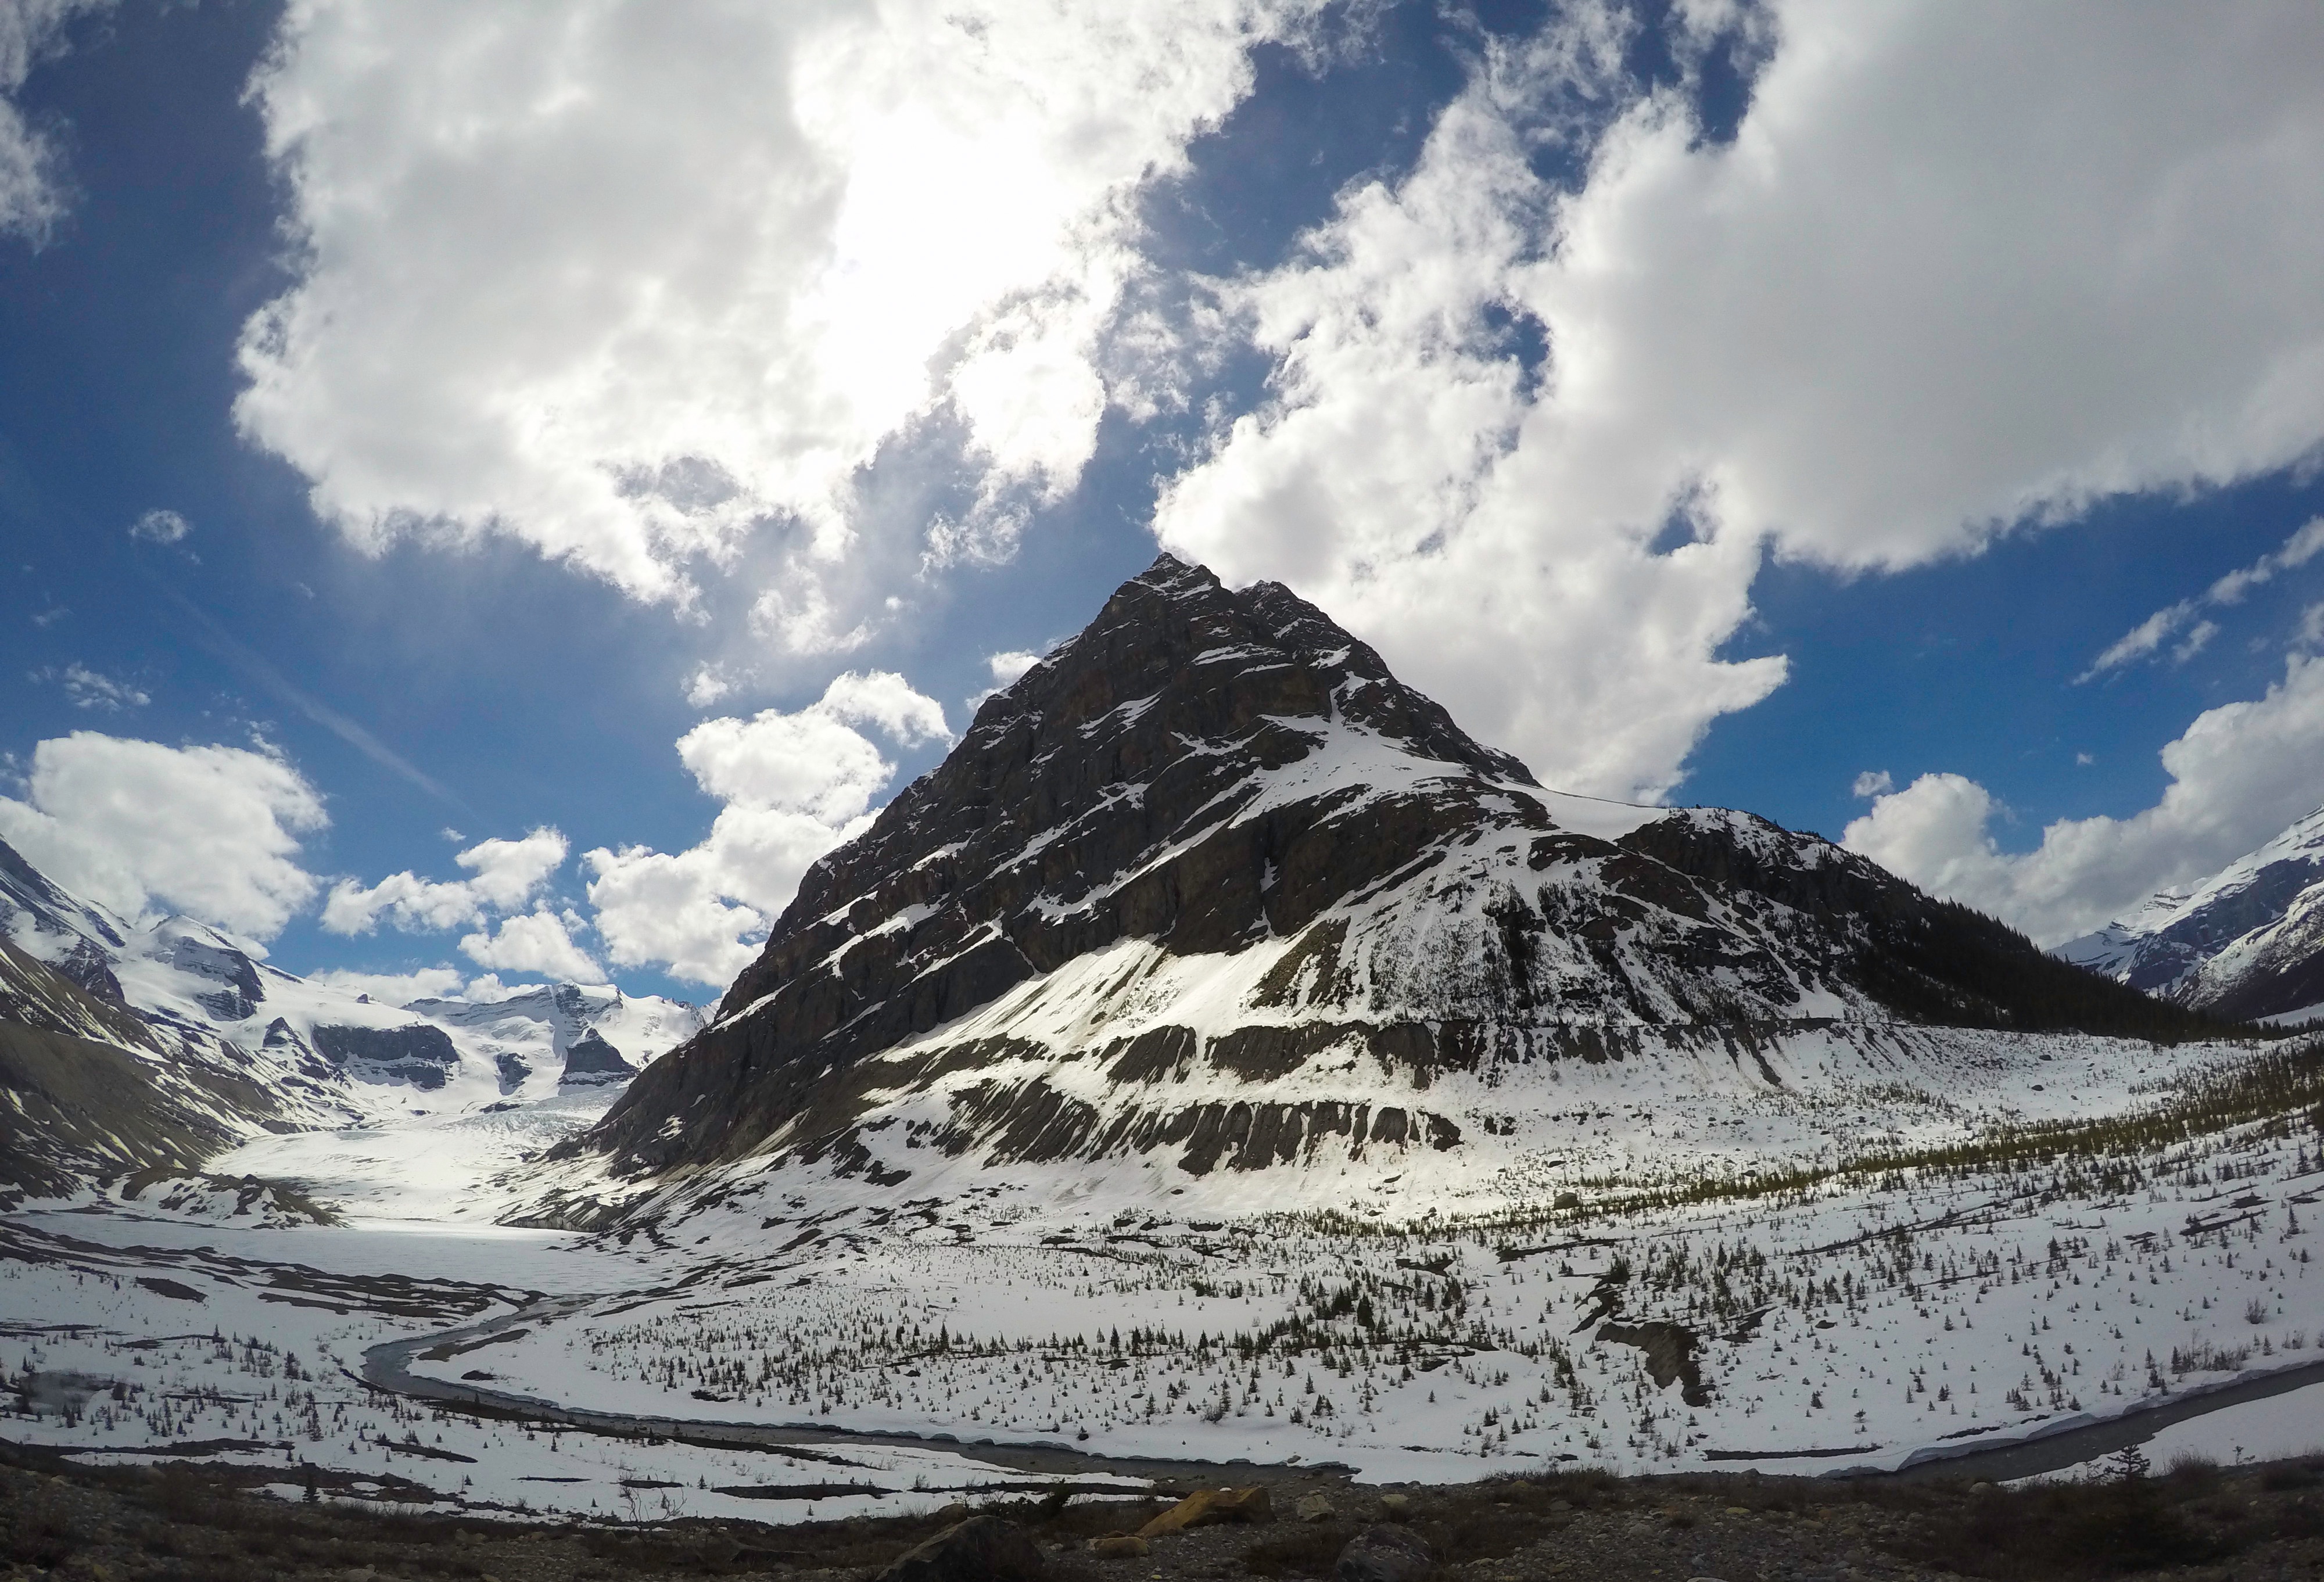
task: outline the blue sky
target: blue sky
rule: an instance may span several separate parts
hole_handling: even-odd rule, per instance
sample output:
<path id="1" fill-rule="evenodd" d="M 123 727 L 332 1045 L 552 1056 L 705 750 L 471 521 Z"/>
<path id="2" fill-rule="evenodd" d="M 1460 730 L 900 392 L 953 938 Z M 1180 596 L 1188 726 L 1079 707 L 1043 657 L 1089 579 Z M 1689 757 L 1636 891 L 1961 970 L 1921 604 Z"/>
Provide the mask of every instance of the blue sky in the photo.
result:
<path id="1" fill-rule="evenodd" d="M 584 22 L 466 5 L 0 0 L 0 541 L 11 560 L 0 836 L 124 911 L 194 910 L 265 940 L 286 967 L 516 980 L 559 971 L 704 999 L 748 953 L 803 865 L 940 754 L 1010 661 L 1072 631 L 1163 542 L 1238 582 L 1276 575 L 1337 614 L 1478 733 L 1577 790 L 1738 805 L 1827 833 L 2053 941 L 2221 864 L 2324 799 L 2323 557 L 2294 536 L 2324 511 L 2324 28 L 2306 7 L 2242 7 L 2126 41 L 2096 9 L 1770 5 L 1337 5 L 1152 0 L 1086 22 L 1022 6 L 842 5 L 746 22 L 680 5 L 600 7 Z M 2150 650 L 2093 665 L 2140 623 L 2171 611 Z"/>

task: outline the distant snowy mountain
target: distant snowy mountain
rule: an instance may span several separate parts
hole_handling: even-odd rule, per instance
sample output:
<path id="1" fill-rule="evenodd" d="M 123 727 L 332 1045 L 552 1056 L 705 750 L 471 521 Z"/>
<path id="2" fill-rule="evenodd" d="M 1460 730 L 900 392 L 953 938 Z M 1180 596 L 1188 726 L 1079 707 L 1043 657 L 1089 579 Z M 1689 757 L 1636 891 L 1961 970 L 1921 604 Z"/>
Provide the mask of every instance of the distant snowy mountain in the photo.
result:
<path id="1" fill-rule="evenodd" d="M 2137 988 L 2232 1020 L 2303 1021 L 2324 1015 L 2324 808 L 2320 808 L 2190 891 L 2158 891 L 2126 919 L 2058 947 L 2057 955 Z"/>
<path id="2" fill-rule="evenodd" d="M 626 997 L 609 986 L 541 985 L 488 1000 L 437 998 L 398 1007 L 273 967 L 257 943 L 180 915 L 139 926 L 69 893 L 0 842 L 0 1182 L 43 1196 L 150 1169 L 193 1171 L 221 1153 L 262 1134 L 317 1131 L 552 1098 L 565 1086 L 618 1082 L 699 1029 L 701 1013 L 682 1002 Z"/>
<path id="3" fill-rule="evenodd" d="M 447 1027 L 466 1031 L 493 1053 L 498 1069 L 520 1086 L 534 1072 L 553 1072 L 560 1084 L 593 1085 L 623 1078 L 700 1030 L 705 1019 L 697 1007 L 654 997 L 629 998 L 612 987 L 559 984 L 528 987 L 498 998 L 424 998 L 407 1002 L 403 1008 Z"/>
<path id="4" fill-rule="evenodd" d="M 1070 1162 L 1148 1162 L 1176 1182 L 1293 1165 L 1335 1195 L 1351 1173 L 1389 1181 L 1420 1166 L 1475 1177 L 1572 1145 L 1566 1072 L 1625 1072 L 1603 1089 L 1653 1107 L 1683 1096 L 1832 1090 L 1994 1064 L 1995 1034 L 2066 1030 L 2175 1039 L 2200 1034 L 2200 1019 L 2052 959 L 1993 921 L 1932 898 L 1857 855 L 1742 813 L 1618 805 L 1545 791 L 1518 761 L 1480 744 L 1319 611 L 1270 583 L 1239 593 L 1167 556 L 1117 591 L 1090 627 L 987 702 L 947 761 L 898 796 L 864 835 L 818 862 L 706 1033 L 643 1074 L 598 1127 L 553 1149 L 537 1208 L 548 1221 L 604 1224 L 678 1184 L 711 1197 L 786 1161 L 914 1193 L 945 1160 L 1063 1168 Z"/>

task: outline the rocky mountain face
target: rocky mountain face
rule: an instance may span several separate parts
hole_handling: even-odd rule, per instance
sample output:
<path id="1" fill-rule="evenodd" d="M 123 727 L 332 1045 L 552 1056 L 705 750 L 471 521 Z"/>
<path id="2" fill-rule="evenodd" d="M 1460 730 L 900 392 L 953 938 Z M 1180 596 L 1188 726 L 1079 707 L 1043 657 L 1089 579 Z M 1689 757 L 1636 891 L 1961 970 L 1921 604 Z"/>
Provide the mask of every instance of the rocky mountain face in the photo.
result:
<path id="1" fill-rule="evenodd" d="M 613 1044 L 593 1027 L 585 1032 L 566 1052 L 559 1086 L 597 1086 L 627 1081 L 637 1071 Z"/>
<path id="2" fill-rule="evenodd" d="M 445 998 L 397 1007 L 274 968 L 258 945 L 182 916 L 138 926 L 71 894 L 0 842 L 0 1187 L 51 1197 L 144 1171 L 187 1172 L 261 1132 L 319 1130 L 557 1094 L 576 1053 L 590 1084 L 613 1084 L 701 1027 L 699 1012 L 678 1002 L 626 997 L 610 986 L 542 985 L 484 1002 Z"/>
<path id="3" fill-rule="evenodd" d="M 1731 811 L 1635 807 L 1545 791 L 1519 761 L 1476 742 L 1320 611 L 1272 583 L 1237 592 L 1167 556 L 1116 592 L 1088 628 L 986 703 L 945 764 L 899 795 L 864 835 L 818 862 L 707 1030 L 644 1072 L 598 1127 L 558 1146 L 542 1217 L 584 1222 L 653 1182 L 760 1155 L 832 1160 L 872 1180 L 903 1180 L 902 1148 L 997 1161 L 1159 1154 L 1196 1173 L 1380 1150 L 1455 1149 L 1481 1123 L 1430 1097 L 1450 1074 L 1710 1051 L 1755 1081 L 1781 1081 L 1769 1053 L 1801 1029 L 1914 1025 L 2192 1035 L 2201 1019 L 2050 958 L 1993 921 L 1941 903 L 1830 842 Z"/>
<path id="4" fill-rule="evenodd" d="M 2324 807 L 2190 890 L 2159 892 L 2126 919 L 2057 948 L 2060 956 L 2148 992 L 2234 1020 L 2300 1020 L 2324 1016 Z"/>
<path id="5" fill-rule="evenodd" d="M 202 1062 L 173 1060 L 168 1044 L 116 998 L 103 998 L 0 939 L 0 1194 L 63 1195 L 87 1176 L 168 1166 L 190 1172 L 282 1108 L 263 1087 Z"/>

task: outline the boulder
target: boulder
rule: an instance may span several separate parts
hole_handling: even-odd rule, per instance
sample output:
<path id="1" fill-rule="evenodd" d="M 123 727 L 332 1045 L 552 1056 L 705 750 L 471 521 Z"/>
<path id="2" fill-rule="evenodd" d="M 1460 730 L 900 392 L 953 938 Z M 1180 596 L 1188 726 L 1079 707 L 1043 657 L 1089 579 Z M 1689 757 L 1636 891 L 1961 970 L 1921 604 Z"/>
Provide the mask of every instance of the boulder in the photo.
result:
<path id="1" fill-rule="evenodd" d="M 1412 1502 L 1409 1496 L 1399 1492 L 1392 1492 L 1382 1495 L 1379 1503 L 1383 1513 L 1390 1521 L 1401 1521 L 1406 1519 L 1412 1512 Z"/>
<path id="2" fill-rule="evenodd" d="M 879 1574 L 879 1582 L 1034 1582 L 1043 1575 L 1046 1561 L 1034 1540 L 1019 1525 L 999 1517 L 983 1514 L 948 1527 L 899 1558 Z"/>
<path id="3" fill-rule="evenodd" d="M 1105 1559 L 1135 1559 L 1144 1558 L 1150 1553 L 1151 1546 L 1146 1538 L 1127 1534 L 1112 1534 L 1092 1539 L 1088 1546 L 1090 1553 L 1096 1558 Z"/>
<path id="4" fill-rule="evenodd" d="M 1391 1526 L 1374 1526 L 1358 1534 L 1342 1551 L 1334 1571 L 1339 1582 L 1423 1582 L 1434 1564 L 1426 1545 L 1406 1529 Z"/>
<path id="5" fill-rule="evenodd" d="M 1320 1522 L 1333 1520 L 1337 1513 L 1330 1499 L 1324 1495 L 1318 1493 L 1306 1495 L 1297 1501 L 1294 1510 L 1296 1519 L 1304 1522 Z"/>
<path id="6" fill-rule="evenodd" d="M 1230 1522 L 1265 1522 L 1272 1520 L 1271 1496 L 1264 1485 L 1241 1488 L 1198 1490 L 1176 1506 L 1148 1522 L 1138 1536 L 1148 1538 L 1196 1526 Z"/>

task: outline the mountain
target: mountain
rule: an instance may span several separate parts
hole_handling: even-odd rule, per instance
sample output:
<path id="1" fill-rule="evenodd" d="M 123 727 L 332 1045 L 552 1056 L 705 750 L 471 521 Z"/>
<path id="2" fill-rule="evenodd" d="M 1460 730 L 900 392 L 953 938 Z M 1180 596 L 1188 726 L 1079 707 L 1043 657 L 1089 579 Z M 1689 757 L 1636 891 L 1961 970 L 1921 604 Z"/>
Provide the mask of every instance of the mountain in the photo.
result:
<path id="1" fill-rule="evenodd" d="M 215 1156 L 266 1133 L 323 1131 L 554 1098 L 567 1083 L 613 1084 L 699 1029 L 701 1013 L 682 1002 L 624 996 L 612 986 L 540 985 L 487 1001 L 440 997 L 398 1007 L 273 967 L 258 943 L 180 915 L 136 924 L 72 894 L 0 842 L 0 1184 L 37 1196 L 62 1195 L 152 1171 L 192 1173 Z"/>
<path id="2" fill-rule="evenodd" d="M 632 1075 L 636 1068 L 699 1031 L 705 1018 L 694 1006 L 653 997 L 625 997 L 615 988 L 562 983 L 528 987 L 497 998 L 426 998 L 407 1001 L 403 1008 L 447 1027 L 466 1030 L 490 1041 L 497 1060 L 520 1082 L 535 1072 L 553 1072 L 558 1083 L 599 1083 Z"/>
<path id="3" fill-rule="evenodd" d="M 1901 1059 L 1975 1060 L 1968 1045 L 1899 1040 L 1895 1029 L 2064 1030 L 2177 1040 L 2215 1030 L 2208 1020 L 2053 959 L 1994 921 L 1932 898 L 1860 857 L 1741 812 L 1633 806 L 1546 791 L 1517 759 L 1480 744 L 1322 612 L 1273 583 L 1238 592 L 1167 556 L 1117 590 L 1088 628 L 985 703 L 946 761 L 896 797 L 863 835 L 818 861 L 705 1032 L 642 1073 L 599 1125 L 552 1149 L 538 1217 L 557 1223 L 604 1223 L 669 1183 L 792 1161 L 894 1184 L 940 1161 L 1169 1160 L 1185 1178 L 1286 1164 L 1495 1154 L 1480 1139 L 1513 1135 L 1564 1072 L 1626 1062 L 1756 1086 L 1891 1080 Z"/>
<path id="4" fill-rule="evenodd" d="M 2058 947 L 2057 955 L 2142 989 L 2231 1019 L 2299 1022 L 2324 1015 L 2324 808 L 2319 808 L 2200 885 L 2183 891 L 2158 891 L 2126 919 Z"/>
<path id="5" fill-rule="evenodd" d="M 257 1126 L 282 1118 L 284 1108 L 263 1085 L 217 1064 L 171 1058 L 175 1051 L 124 1006 L 89 992 L 50 966 L 0 940 L 0 1188 L 34 1196 L 68 1195 L 86 1177 L 161 1167 L 190 1172 Z"/>

